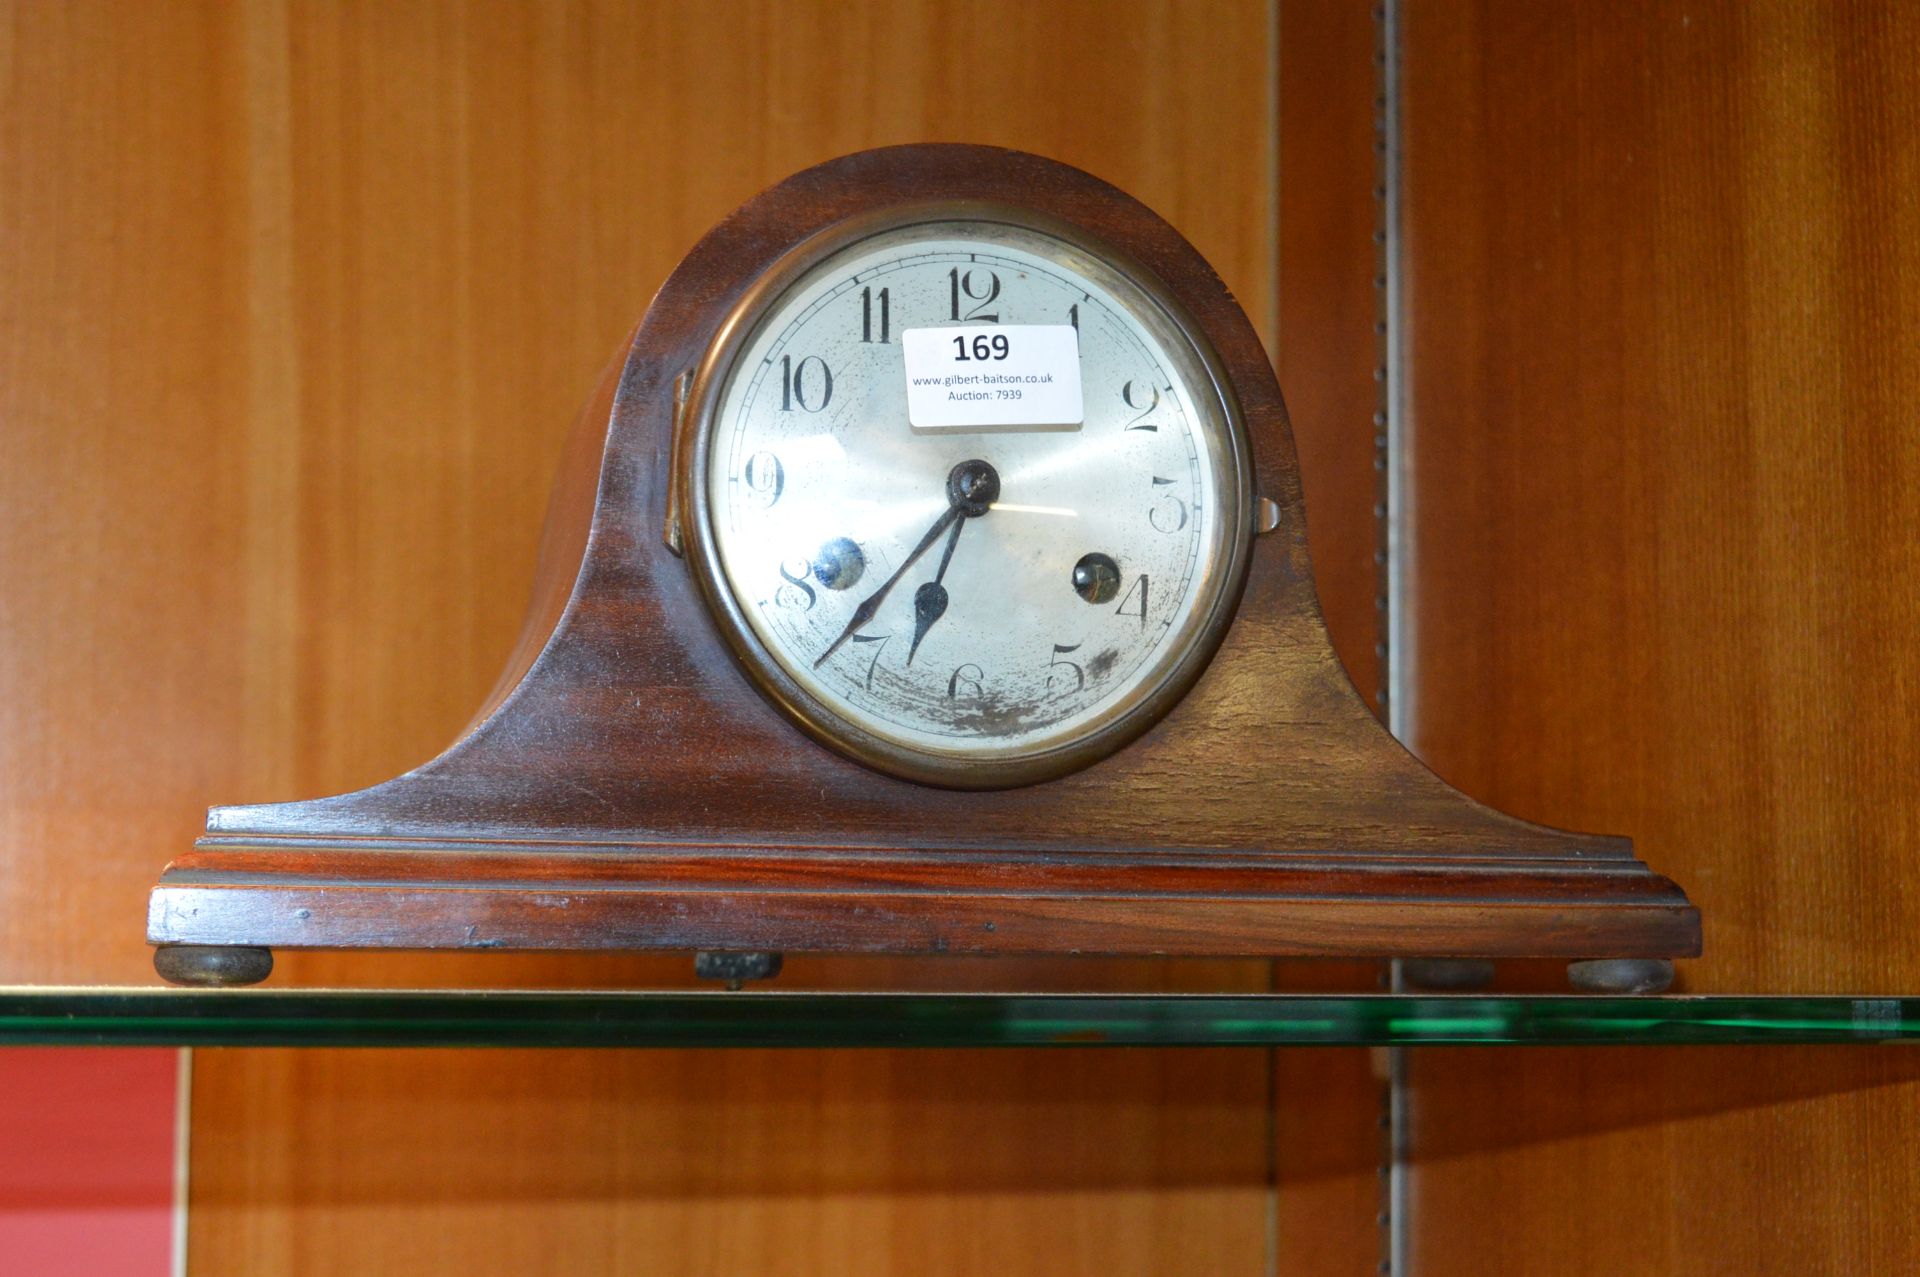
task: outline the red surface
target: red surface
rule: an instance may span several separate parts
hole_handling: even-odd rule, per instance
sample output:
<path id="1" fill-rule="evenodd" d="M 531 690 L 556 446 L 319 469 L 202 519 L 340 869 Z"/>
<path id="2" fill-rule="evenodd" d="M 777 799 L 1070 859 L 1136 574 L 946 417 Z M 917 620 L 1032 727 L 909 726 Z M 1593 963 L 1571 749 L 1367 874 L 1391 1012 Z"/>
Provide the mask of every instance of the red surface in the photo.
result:
<path id="1" fill-rule="evenodd" d="M 29 1048 L 0 1050 L 0 1273 L 52 1277 L 168 1277 L 172 1234 L 177 1051 L 166 1049 Z"/>

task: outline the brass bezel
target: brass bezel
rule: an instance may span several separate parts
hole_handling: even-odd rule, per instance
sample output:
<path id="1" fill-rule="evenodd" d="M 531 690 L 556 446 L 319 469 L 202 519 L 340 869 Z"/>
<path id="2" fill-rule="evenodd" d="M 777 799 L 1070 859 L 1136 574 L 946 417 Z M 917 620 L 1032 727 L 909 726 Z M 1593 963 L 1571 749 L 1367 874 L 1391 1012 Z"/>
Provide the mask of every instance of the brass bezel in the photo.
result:
<path id="1" fill-rule="evenodd" d="M 836 222 L 799 241 L 756 278 L 727 310 L 695 371 L 676 433 L 672 470 L 673 494 L 691 573 L 729 649 L 759 691 L 812 738 L 861 764 L 901 779 L 944 788 L 976 790 L 1013 788 L 1051 780 L 1082 769 L 1130 743 L 1166 715 L 1188 692 L 1209 664 L 1233 619 L 1245 585 L 1252 547 L 1253 467 L 1248 433 L 1240 404 L 1212 342 L 1159 276 L 1113 245 L 1065 219 L 998 200 L 940 200 L 898 204 Z M 1219 451 L 1221 516 L 1226 529 L 1221 566 L 1186 649 L 1151 687 L 1137 688 L 1130 705 L 1076 740 L 1025 754 L 992 759 L 970 758 L 917 749 L 876 735 L 835 711 L 790 677 L 756 634 L 729 585 L 719 556 L 707 483 L 716 413 L 732 367 L 767 315 L 815 266 L 862 240 L 918 225 L 950 222 L 998 223 L 1057 239 L 1107 264 L 1155 304 L 1207 376 L 1206 386 L 1191 387 L 1196 395 L 1210 388 L 1227 434 Z"/>

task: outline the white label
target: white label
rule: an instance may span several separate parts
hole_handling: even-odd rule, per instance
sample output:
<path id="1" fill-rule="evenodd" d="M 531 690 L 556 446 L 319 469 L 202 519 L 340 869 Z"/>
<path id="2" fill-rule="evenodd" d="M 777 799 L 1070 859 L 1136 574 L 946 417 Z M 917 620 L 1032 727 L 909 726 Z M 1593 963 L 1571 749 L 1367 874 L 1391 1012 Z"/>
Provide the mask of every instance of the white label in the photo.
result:
<path id="1" fill-rule="evenodd" d="M 910 425 L 921 430 L 967 430 L 1013 428 L 1059 429 L 1081 425 L 1084 414 L 1077 329 L 1070 325 L 970 325 L 909 329 L 902 332 Z"/>

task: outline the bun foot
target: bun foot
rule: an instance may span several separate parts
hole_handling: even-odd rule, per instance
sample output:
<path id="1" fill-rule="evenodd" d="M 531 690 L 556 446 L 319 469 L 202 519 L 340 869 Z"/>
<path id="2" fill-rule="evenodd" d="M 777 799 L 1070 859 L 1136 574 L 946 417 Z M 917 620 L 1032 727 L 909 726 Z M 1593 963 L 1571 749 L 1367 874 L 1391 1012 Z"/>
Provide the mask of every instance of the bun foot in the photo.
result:
<path id="1" fill-rule="evenodd" d="M 702 979 L 724 981 L 730 990 L 738 990 L 746 981 L 772 979 L 780 973 L 783 960 L 781 953 L 758 951 L 702 951 L 695 954 L 695 974 Z"/>
<path id="2" fill-rule="evenodd" d="M 203 987 L 226 987 L 256 984 L 266 979 L 273 970 L 273 954 L 266 948 L 230 946 L 166 945 L 156 948 L 154 956 L 155 969 L 162 978 L 173 984 Z"/>
<path id="3" fill-rule="evenodd" d="M 1569 982 L 1575 990 L 1588 993 L 1617 994 L 1653 994 L 1663 992 L 1673 984 L 1674 966 L 1670 960 L 1652 959 L 1600 959 L 1571 962 L 1568 967 Z"/>
<path id="4" fill-rule="evenodd" d="M 1403 959 L 1400 968 L 1401 981 L 1411 988 L 1435 992 L 1466 992 L 1482 990 L 1492 985 L 1495 973 L 1494 962 L 1483 959 L 1449 958 Z"/>

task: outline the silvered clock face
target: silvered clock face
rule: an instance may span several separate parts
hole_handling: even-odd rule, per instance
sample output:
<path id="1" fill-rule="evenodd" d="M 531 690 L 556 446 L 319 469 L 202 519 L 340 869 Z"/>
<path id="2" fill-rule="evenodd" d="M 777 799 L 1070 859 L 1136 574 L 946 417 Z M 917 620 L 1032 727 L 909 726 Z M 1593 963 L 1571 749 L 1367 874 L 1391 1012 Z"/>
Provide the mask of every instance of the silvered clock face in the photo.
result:
<path id="1" fill-rule="evenodd" d="M 804 270 L 759 311 L 711 392 L 703 482 L 711 552 L 740 649 L 767 669 L 774 694 L 819 734 L 884 767 L 958 784 L 1026 779 L 1025 764 L 1144 727 L 1130 718 L 1164 706 L 1176 670 L 1192 674 L 1227 587 L 1243 481 L 1236 422 L 1190 333 L 1144 285 L 1095 252 L 1034 228 L 986 221 L 948 221 L 899 228 L 857 240 Z M 1041 325 L 1067 326 L 1066 351 L 1076 348 L 1083 407 L 1078 423 L 1029 425 L 987 408 L 955 428 L 917 429 L 910 420 L 903 334 L 909 329 L 957 329 L 992 366 L 998 336 Z"/>

